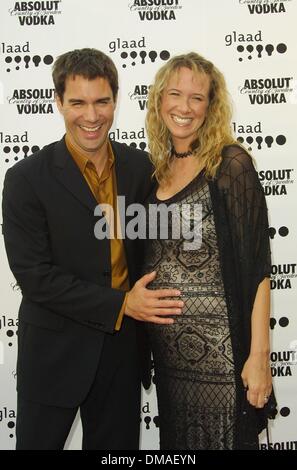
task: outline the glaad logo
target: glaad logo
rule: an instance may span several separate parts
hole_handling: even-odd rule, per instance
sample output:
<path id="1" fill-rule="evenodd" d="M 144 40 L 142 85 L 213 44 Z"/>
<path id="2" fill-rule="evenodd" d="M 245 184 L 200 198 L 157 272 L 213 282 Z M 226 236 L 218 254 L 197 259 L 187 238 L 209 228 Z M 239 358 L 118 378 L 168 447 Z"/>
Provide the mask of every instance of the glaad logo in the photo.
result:
<path id="1" fill-rule="evenodd" d="M 18 319 L 9 318 L 5 315 L 0 316 L 0 330 L 2 333 L 2 330 L 6 330 L 6 335 L 8 338 L 8 346 L 11 347 L 13 346 L 13 341 L 15 337 L 16 334 L 17 336 Z"/>
<path id="2" fill-rule="evenodd" d="M 136 85 L 133 91 L 129 93 L 129 97 L 131 101 L 133 101 L 138 104 L 140 110 L 144 111 L 145 110 L 147 106 L 148 92 L 151 85 L 140 84 Z"/>
<path id="3" fill-rule="evenodd" d="M 180 0 L 133 0 L 129 5 L 130 10 L 137 12 L 141 21 L 157 21 L 162 20 L 160 21 L 176 20 L 176 12 L 182 9 L 181 2 Z"/>
<path id="4" fill-rule="evenodd" d="M 257 0 L 255 3 L 255 0 L 239 0 L 239 3 L 244 5 L 247 6 L 249 13 L 253 15 L 254 14 L 267 14 L 282 13 L 286 13 L 285 2 L 289 1 L 287 0 L 282 0 L 284 1 L 276 0 Z"/>
<path id="5" fill-rule="evenodd" d="M 152 425 L 154 424 L 154 427 L 159 428 L 159 416 L 157 416 L 151 417 L 152 413 L 149 402 L 146 402 L 142 407 L 141 411 L 142 411 L 143 420 L 145 427 L 146 430 L 150 430 Z"/>
<path id="6" fill-rule="evenodd" d="M 288 417 L 290 415 L 291 411 L 289 407 L 282 407 L 279 413 L 282 417 Z"/>
<path id="7" fill-rule="evenodd" d="M 14 89 L 12 96 L 8 100 L 9 104 L 17 105 L 16 106 L 18 114 L 54 114 L 54 109 L 53 105 L 55 100 L 55 91 L 52 87 L 47 89 Z"/>
<path id="8" fill-rule="evenodd" d="M 42 26 L 55 25 L 55 17 L 61 13 L 59 8 L 63 0 L 55 0 L 53 1 L 29 1 L 15 2 L 13 7 L 9 9 L 10 15 L 18 18 L 20 26 Z"/>
<path id="9" fill-rule="evenodd" d="M 255 105 L 278 104 L 287 103 L 287 98 L 286 94 L 290 94 L 294 91 L 291 86 L 291 82 L 293 86 L 293 77 L 279 77 L 275 78 L 245 79 L 243 86 L 239 86 L 239 93 L 243 95 L 247 95 L 249 99 L 250 105 Z"/>
<path id="10" fill-rule="evenodd" d="M 276 53 L 281 54 L 286 53 L 287 49 L 287 45 L 283 43 L 274 44 L 268 43 L 262 43 L 262 31 L 260 30 L 255 34 L 252 33 L 244 34 L 233 31 L 225 36 L 225 43 L 226 47 L 235 46 L 239 56 L 238 61 L 243 62 L 245 58 L 249 60 L 256 59 L 261 59 L 268 56 L 269 57 Z"/>
<path id="11" fill-rule="evenodd" d="M 0 365 L 3 365 L 4 363 L 4 345 L 2 341 L 0 339 Z"/>
<path id="12" fill-rule="evenodd" d="M 272 270 L 271 278 L 270 282 L 272 290 L 277 289 L 279 290 L 290 289 L 292 288 L 292 279 L 297 277 L 296 263 L 292 263 L 290 264 L 286 264 L 272 265 Z"/>
<path id="13" fill-rule="evenodd" d="M 29 69 L 30 66 L 36 68 L 43 64 L 48 66 L 52 64 L 54 59 L 52 55 L 48 54 L 44 55 L 43 57 L 39 55 L 33 55 L 30 51 L 30 44 L 28 40 L 24 45 L 16 44 L 18 45 L 10 45 L 5 43 L 1 43 L 1 53 L 5 55 L 6 72 L 10 72 L 13 70 Z"/>
<path id="14" fill-rule="evenodd" d="M 236 122 L 232 122 L 233 130 L 236 136 L 238 142 L 248 146 L 248 150 L 252 151 L 254 147 L 258 150 L 265 150 L 270 149 L 276 144 L 282 147 L 286 142 L 286 138 L 283 134 L 275 136 L 268 135 L 262 136 L 263 132 L 262 128 L 262 124 L 259 120 L 256 124 L 240 124 Z"/>
<path id="15" fill-rule="evenodd" d="M 279 326 L 283 327 L 283 328 L 288 326 L 289 324 L 289 319 L 286 317 L 281 317 L 278 321 Z M 277 324 L 277 320 L 275 318 L 271 318 L 270 321 L 270 329 L 273 330 Z"/>
<path id="16" fill-rule="evenodd" d="M 278 169 L 280 170 L 272 169 L 267 170 L 262 170 L 258 172 L 258 175 L 264 190 L 266 196 L 278 196 L 287 195 L 288 187 L 294 183 L 292 176 L 294 169 Z M 285 232 L 284 231 L 280 231 L 280 234 Z"/>
<path id="17" fill-rule="evenodd" d="M 146 41 L 144 36 L 139 40 L 129 40 L 131 41 L 122 40 L 119 38 L 109 43 L 109 53 L 120 53 L 120 57 L 122 60 L 122 67 L 125 68 L 129 65 L 134 66 L 138 64 L 145 64 L 149 61 L 153 63 L 160 59 L 166 62 L 170 57 L 170 53 L 166 50 L 157 51 L 153 50 L 147 51 L 146 48 Z"/>
<path id="18" fill-rule="evenodd" d="M 131 147 L 138 148 L 142 150 L 145 150 L 147 146 L 145 135 L 144 128 L 142 128 L 138 131 L 132 130 L 129 131 L 125 130 L 125 131 L 118 128 L 115 129 L 115 130 L 109 133 L 109 136 L 111 140 L 119 141 L 127 144 L 131 146 Z"/>
<path id="19" fill-rule="evenodd" d="M 9 408 L 5 406 L 0 409 L 0 424 L 4 423 L 5 420 L 10 433 L 11 433 L 15 426 L 16 414 L 15 410 Z M 13 434 L 9 434 L 9 437 L 12 438 L 15 436 Z"/>
<path id="20" fill-rule="evenodd" d="M 278 229 L 278 233 L 281 237 L 285 237 L 288 236 L 289 232 L 289 231 L 288 227 L 284 226 L 283 226 Z M 269 235 L 271 239 L 275 239 L 274 238 L 277 233 L 277 230 L 273 227 L 270 227 L 269 230 Z"/>
<path id="21" fill-rule="evenodd" d="M 29 141 L 28 135 L 28 131 L 26 131 L 22 134 L 6 134 L 0 131 L 0 142 L 3 146 L 1 149 L 1 154 L 3 153 L 5 157 L 5 163 L 13 163 L 19 159 L 26 158 L 29 154 L 34 153 L 40 149 L 40 147 L 36 145 L 32 145 Z"/>

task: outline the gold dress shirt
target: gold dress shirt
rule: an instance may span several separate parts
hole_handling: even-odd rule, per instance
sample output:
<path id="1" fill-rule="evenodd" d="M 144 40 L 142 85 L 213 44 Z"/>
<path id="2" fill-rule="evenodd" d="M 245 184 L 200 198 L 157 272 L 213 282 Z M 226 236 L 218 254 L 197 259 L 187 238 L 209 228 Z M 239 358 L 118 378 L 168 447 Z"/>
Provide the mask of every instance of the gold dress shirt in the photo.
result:
<path id="1" fill-rule="evenodd" d="M 107 204 L 113 208 L 114 219 L 113 221 L 115 236 L 110 239 L 111 257 L 111 287 L 128 292 L 129 288 L 128 272 L 126 258 L 122 239 L 117 237 L 117 221 L 119 220 L 117 204 L 117 191 L 114 156 L 110 142 L 108 144 L 108 156 L 106 163 L 100 176 L 99 176 L 95 167 L 92 161 L 78 151 L 71 143 L 67 135 L 65 141 L 68 149 L 75 162 L 83 175 L 95 198 L 99 204 Z M 127 299 L 126 295 L 122 306 L 115 326 L 115 330 L 119 330 L 121 326 L 125 309 Z M 107 214 L 107 220 L 110 220 Z"/>

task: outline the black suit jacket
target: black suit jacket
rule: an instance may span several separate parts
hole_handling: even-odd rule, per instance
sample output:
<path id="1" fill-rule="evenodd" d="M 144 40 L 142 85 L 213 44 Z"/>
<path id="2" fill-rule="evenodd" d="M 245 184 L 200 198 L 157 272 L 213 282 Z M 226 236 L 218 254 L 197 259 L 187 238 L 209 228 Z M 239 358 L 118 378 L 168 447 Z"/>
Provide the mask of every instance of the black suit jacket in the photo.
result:
<path id="1" fill-rule="evenodd" d="M 19 312 L 18 390 L 25 398 L 42 403 L 70 407 L 78 406 L 90 389 L 98 364 L 105 334 L 113 334 L 115 325 L 124 297 L 124 292 L 111 288 L 111 266 L 110 243 L 108 239 L 99 240 L 94 237 L 94 227 L 97 219 L 94 215 L 94 209 L 97 203 L 84 178 L 68 151 L 64 139 L 45 147 L 40 151 L 18 163 L 6 172 L 3 195 L 3 232 L 10 267 L 22 291 L 23 297 Z M 137 202 L 143 202 L 150 190 L 152 169 L 146 153 L 112 141 L 114 153 L 118 195 L 126 196 L 126 205 Z M 133 285 L 139 276 L 143 253 L 141 241 L 124 239 L 130 284 Z"/>

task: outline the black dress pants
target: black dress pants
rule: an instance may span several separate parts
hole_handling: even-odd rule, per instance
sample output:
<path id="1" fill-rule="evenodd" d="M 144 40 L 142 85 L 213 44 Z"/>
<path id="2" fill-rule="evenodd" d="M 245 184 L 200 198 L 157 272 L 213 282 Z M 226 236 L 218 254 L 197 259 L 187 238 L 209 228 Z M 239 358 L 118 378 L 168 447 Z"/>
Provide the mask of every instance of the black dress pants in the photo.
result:
<path id="1" fill-rule="evenodd" d="M 18 402 L 16 432 L 17 443 L 16 450 L 62 450 L 79 407 L 82 422 L 83 436 L 82 448 L 86 450 L 134 450 L 139 448 L 140 408 L 140 391 L 141 387 L 140 380 L 139 359 L 135 345 L 130 342 L 125 344 L 116 332 L 114 335 L 106 335 L 96 375 L 92 386 L 84 402 L 75 408 L 63 408 L 30 402 L 18 395 Z"/>

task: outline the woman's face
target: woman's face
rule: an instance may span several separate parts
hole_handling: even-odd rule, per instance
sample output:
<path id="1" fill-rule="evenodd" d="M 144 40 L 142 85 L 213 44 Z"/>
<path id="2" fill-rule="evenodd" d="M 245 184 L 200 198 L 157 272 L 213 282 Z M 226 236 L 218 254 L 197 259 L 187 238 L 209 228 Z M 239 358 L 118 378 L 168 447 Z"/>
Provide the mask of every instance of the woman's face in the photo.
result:
<path id="1" fill-rule="evenodd" d="M 201 73 L 196 73 L 185 67 L 183 67 L 172 74 L 166 87 L 163 92 L 160 109 L 163 120 L 171 135 L 172 141 L 176 151 L 180 152 L 187 151 L 190 145 L 197 135 L 197 131 L 202 125 L 206 117 L 209 101 L 209 96 L 210 80 L 208 75 Z"/>

